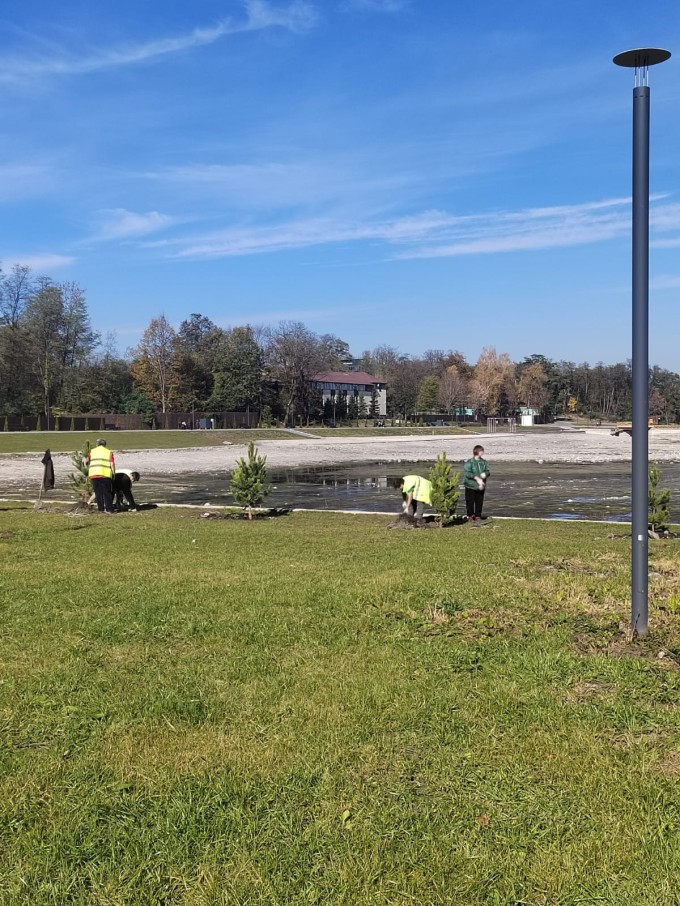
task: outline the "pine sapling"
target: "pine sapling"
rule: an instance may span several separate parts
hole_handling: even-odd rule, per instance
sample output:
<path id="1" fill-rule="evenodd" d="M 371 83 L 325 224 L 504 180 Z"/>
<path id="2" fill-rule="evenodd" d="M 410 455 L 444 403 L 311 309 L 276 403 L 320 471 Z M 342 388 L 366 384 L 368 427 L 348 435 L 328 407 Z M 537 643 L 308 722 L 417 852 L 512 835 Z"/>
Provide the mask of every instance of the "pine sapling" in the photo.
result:
<path id="1" fill-rule="evenodd" d="M 92 483 L 88 476 L 88 467 L 86 458 L 90 451 L 90 444 L 87 440 L 85 449 L 75 451 L 72 456 L 72 463 L 76 471 L 70 474 L 69 479 L 73 488 L 76 492 L 80 501 L 86 504 L 93 492 L 93 488 Z"/>
<path id="2" fill-rule="evenodd" d="M 271 490 L 271 486 L 267 484 L 266 456 L 259 456 L 257 449 L 252 441 L 248 445 L 248 454 L 247 459 L 239 458 L 231 480 L 231 493 L 238 505 L 246 508 L 249 520 L 253 519 L 253 508 L 259 506 Z"/>
<path id="3" fill-rule="evenodd" d="M 652 531 L 659 533 L 668 531 L 671 517 L 669 505 L 671 493 L 669 489 L 660 488 L 661 472 L 657 463 L 650 463 L 649 468 L 649 487 L 648 492 L 649 514 L 649 521 Z"/>
<path id="4" fill-rule="evenodd" d="M 455 514 L 460 492 L 459 484 L 460 480 L 460 472 L 452 472 L 452 466 L 447 460 L 446 452 L 442 452 L 437 458 L 434 467 L 430 470 L 429 479 L 432 485 L 431 498 L 432 506 L 439 516 L 439 526 L 443 527 L 450 522 Z"/>

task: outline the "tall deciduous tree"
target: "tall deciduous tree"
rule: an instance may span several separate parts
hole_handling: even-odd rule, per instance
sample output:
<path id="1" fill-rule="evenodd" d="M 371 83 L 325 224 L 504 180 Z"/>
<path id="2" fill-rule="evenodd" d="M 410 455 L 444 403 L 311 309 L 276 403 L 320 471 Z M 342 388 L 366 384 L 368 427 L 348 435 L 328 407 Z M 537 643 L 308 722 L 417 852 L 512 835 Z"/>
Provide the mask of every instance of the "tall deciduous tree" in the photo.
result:
<path id="1" fill-rule="evenodd" d="M 325 359 L 324 366 L 326 369 L 334 371 L 348 371 L 352 362 L 349 344 L 333 334 L 323 334 L 319 338 L 321 356 Z"/>
<path id="2" fill-rule="evenodd" d="M 440 381 L 439 390 L 439 401 L 449 414 L 452 414 L 455 409 L 463 406 L 466 401 L 468 382 L 455 365 L 450 365 L 444 373 Z"/>
<path id="3" fill-rule="evenodd" d="M 423 361 L 403 356 L 400 361 L 393 365 L 390 374 L 387 378 L 387 404 L 390 412 L 407 418 L 413 414 L 416 408 L 419 386 L 426 373 L 427 366 Z"/>
<path id="4" fill-rule="evenodd" d="M 28 266 L 15 265 L 9 274 L 0 276 L 0 324 L 14 328 L 18 328 L 25 308 L 34 290 L 34 282 Z"/>
<path id="5" fill-rule="evenodd" d="M 37 290 L 28 300 L 21 322 L 29 365 L 40 382 L 43 410 L 48 417 L 52 405 L 64 406 L 70 402 L 70 393 L 73 389 L 77 372 L 88 360 L 98 340 L 98 336 L 91 328 L 82 289 L 76 283 L 54 284 L 46 279 L 42 279 Z"/>
<path id="6" fill-rule="evenodd" d="M 136 386 L 145 396 L 160 407 L 163 414 L 168 410 L 169 394 L 173 376 L 173 360 L 175 356 L 176 333 L 163 313 L 162 314 L 152 320 L 144 332 L 138 346 L 132 351 L 133 359 L 131 369 Z"/>
<path id="7" fill-rule="evenodd" d="M 510 357 L 507 353 L 498 354 L 494 347 L 487 347 L 481 353 L 474 369 L 474 378 L 485 398 L 486 410 L 489 415 L 497 415 L 514 407 L 516 400 L 515 366 Z"/>
<path id="8" fill-rule="evenodd" d="M 177 339 L 180 344 L 187 353 L 201 357 L 203 354 L 209 338 L 214 331 L 219 330 L 212 320 L 198 313 L 192 313 L 189 318 L 181 322 L 180 326 L 177 332 Z"/>
<path id="9" fill-rule="evenodd" d="M 214 388 L 209 404 L 211 408 L 241 411 L 247 408 L 257 408 L 259 404 L 263 374 L 263 354 L 250 326 L 243 326 L 224 332 L 219 344 L 217 359 L 218 370 L 214 371 Z"/>
<path id="10" fill-rule="evenodd" d="M 25 367 L 26 363 L 25 334 L 20 328 L 27 302 L 33 291 L 33 281 L 28 267 L 16 265 L 7 275 L 0 274 L 0 406 L 5 413 L 18 413 L 28 407 L 30 389 Z"/>
<path id="11" fill-rule="evenodd" d="M 544 368 L 539 362 L 528 365 L 521 369 L 518 388 L 520 401 L 529 407 L 539 411 L 543 408 L 548 398 L 547 384 L 548 380 L 548 376 Z"/>
<path id="12" fill-rule="evenodd" d="M 401 355 L 396 348 L 388 345 L 381 345 L 372 350 L 367 350 L 362 353 L 361 360 L 361 369 L 377 377 L 380 377 L 389 382 L 398 366 L 403 361 L 405 357 Z"/>
<path id="13" fill-rule="evenodd" d="M 125 412 L 128 399 L 132 391 L 133 384 L 129 361 L 119 355 L 114 334 L 108 334 L 103 344 L 103 347 L 83 369 L 78 398 L 72 411 L 91 412 Z"/>
<path id="14" fill-rule="evenodd" d="M 300 322 L 282 321 L 277 327 L 268 333 L 265 355 L 270 376 L 279 383 L 282 393 L 285 419 L 288 423 L 295 414 L 308 414 L 314 397 L 310 382 L 313 375 L 325 367 L 326 359 L 318 337 Z"/>

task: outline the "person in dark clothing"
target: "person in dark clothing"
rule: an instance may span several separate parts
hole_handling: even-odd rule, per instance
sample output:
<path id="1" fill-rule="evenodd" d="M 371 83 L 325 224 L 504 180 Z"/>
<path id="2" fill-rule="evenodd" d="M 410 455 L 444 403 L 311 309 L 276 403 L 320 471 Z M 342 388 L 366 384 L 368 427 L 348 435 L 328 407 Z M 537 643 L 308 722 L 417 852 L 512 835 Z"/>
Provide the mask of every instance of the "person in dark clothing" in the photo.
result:
<path id="1" fill-rule="evenodd" d="M 483 459 L 484 449 L 481 445 L 476 445 L 473 450 L 473 458 L 464 463 L 464 479 L 466 510 L 469 524 L 478 525 L 481 521 L 486 482 L 490 474 L 488 463 Z"/>
<path id="2" fill-rule="evenodd" d="M 88 471 L 88 477 L 91 481 L 99 512 L 115 513 L 112 500 L 112 483 L 116 472 L 113 452 L 106 445 L 106 440 L 101 438 L 96 441 L 96 446 L 87 452 L 85 459 Z"/>
<path id="3" fill-rule="evenodd" d="M 119 470 L 116 474 L 113 480 L 113 486 L 114 506 L 118 511 L 122 510 L 123 498 L 126 499 L 129 509 L 136 509 L 137 507 L 132 492 L 132 484 L 140 480 L 140 474 L 135 471 Z"/>

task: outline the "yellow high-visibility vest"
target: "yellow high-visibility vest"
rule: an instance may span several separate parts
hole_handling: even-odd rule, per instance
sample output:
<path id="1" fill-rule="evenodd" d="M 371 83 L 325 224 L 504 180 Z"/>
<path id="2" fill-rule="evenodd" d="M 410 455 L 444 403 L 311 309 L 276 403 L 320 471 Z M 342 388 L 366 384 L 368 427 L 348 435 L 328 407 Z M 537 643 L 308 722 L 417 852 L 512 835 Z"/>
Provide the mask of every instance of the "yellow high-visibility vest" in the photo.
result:
<path id="1" fill-rule="evenodd" d="M 432 486 L 429 480 L 417 475 L 404 476 L 403 485 L 403 491 L 408 494 L 411 493 L 415 501 L 425 503 L 431 506 L 431 494 Z"/>
<path id="2" fill-rule="evenodd" d="M 88 478 L 112 478 L 115 472 L 112 451 L 101 445 L 94 448 L 90 453 L 88 472 Z"/>

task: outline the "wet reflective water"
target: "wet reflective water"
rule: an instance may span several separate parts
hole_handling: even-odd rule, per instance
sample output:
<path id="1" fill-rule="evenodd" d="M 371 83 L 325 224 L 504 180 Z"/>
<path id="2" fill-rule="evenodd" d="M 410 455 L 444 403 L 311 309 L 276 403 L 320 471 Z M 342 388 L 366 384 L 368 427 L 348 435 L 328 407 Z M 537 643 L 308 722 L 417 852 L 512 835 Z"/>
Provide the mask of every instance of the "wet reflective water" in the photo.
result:
<path id="1" fill-rule="evenodd" d="M 575 464 L 519 463 L 495 463 L 490 459 L 491 472 L 484 509 L 487 515 L 622 521 L 630 520 L 630 463 L 585 463 Z M 394 513 L 400 510 L 399 479 L 406 474 L 428 474 L 433 462 L 385 463 L 326 466 L 302 469 L 272 470 L 269 475 L 273 489 L 266 502 L 270 505 L 336 510 L 361 510 Z M 179 503 L 217 506 L 234 505 L 229 490 L 229 476 L 226 471 L 211 477 L 202 473 L 181 473 L 163 476 L 142 476 L 142 481 L 134 486 L 134 494 L 139 503 Z M 662 485 L 672 490 L 671 509 L 676 518 L 680 510 L 680 463 L 662 464 Z M 36 489 L 20 483 L 0 489 L 0 496 L 27 499 L 36 497 Z M 68 487 L 59 487 L 47 496 L 51 499 L 74 499 Z M 458 512 L 464 512 L 462 493 Z M 454 468 L 462 468 L 462 464 L 454 464 Z"/>
<path id="2" fill-rule="evenodd" d="M 486 495 L 485 514 L 504 516 L 529 516 L 560 519 L 630 520 L 630 464 L 584 464 L 490 463 L 492 474 Z M 428 474 L 432 462 L 409 463 L 361 464 L 272 471 L 269 478 L 274 488 L 267 500 L 268 505 L 330 509 L 396 512 L 400 508 L 399 479 L 406 474 Z M 228 475 L 207 480 L 205 476 L 182 474 L 174 478 L 154 479 L 139 485 L 139 497 L 177 502 L 222 505 L 231 503 Z M 680 500 L 680 464 L 665 464 L 662 468 L 664 487 L 670 487 L 676 500 Z M 464 505 L 462 498 L 458 510 L 463 513 Z"/>

